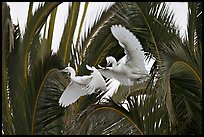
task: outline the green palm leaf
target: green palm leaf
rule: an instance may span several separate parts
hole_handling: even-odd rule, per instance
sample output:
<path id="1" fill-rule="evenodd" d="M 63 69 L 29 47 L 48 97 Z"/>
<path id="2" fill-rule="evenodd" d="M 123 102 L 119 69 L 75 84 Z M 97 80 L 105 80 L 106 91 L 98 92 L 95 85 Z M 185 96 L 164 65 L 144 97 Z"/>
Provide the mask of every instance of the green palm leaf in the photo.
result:
<path id="1" fill-rule="evenodd" d="M 45 3 L 45 5 L 41 5 L 32 17 L 31 16 L 28 24 L 27 24 L 23 38 L 23 45 L 20 51 L 20 57 L 23 59 L 19 59 L 23 61 L 23 69 L 24 79 L 26 79 L 28 66 L 28 54 L 30 50 L 33 40 L 34 36 L 40 31 L 47 18 L 53 9 L 61 3 Z"/>
<path id="2" fill-rule="evenodd" d="M 189 2 L 188 5 L 188 22 L 187 26 L 188 28 L 188 32 L 189 46 L 190 44 L 189 48 L 193 54 L 194 50 L 193 52 L 193 47 L 190 45 L 197 45 L 193 43 L 196 43 L 201 42 L 202 44 L 202 7 L 201 9 L 202 3 L 196 2 Z"/>
<path id="3" fill-rule="evenodd" d="M 195 56 L 192 56 L 191 52 L 187 45 L 185 45 L 181 42 L 174 40 L 173 42 L 172 40 L 171 48 L 167 47 L 166 48 L 166 52 L 163 53 L 164 61 L 164 67 L 165 71 L 164 71 L 166 82 L 165 80 L 164 84 L 167 84 L 168 89 L 166 89 L 168 101 L 167 99 L 167 107 L 169 107 L 169 114 L 173 121 L 178 120 L 178 126 L 183 125 L 183 123 L 188 122 L 185 125 L 187 126 L 192 119 L 197 122 L 198 127 L 194 127 L 200 135 L 201 129 L 200 130 L 201 125 L 200 121 L 201 117 L 201 96 L 202 80 L 201 72 L 199 66 L 201 62 L 200 58 L 196 58 Z M 197 116 L 196 118 L 191 116 L 193 112 L 198 115 Z M 182 105 L 183 109 L 179 109 Z M 188 117 L 184 120 L 183 119 L 184 117 Z M 189 132 L 193 131 L 192 129 L 187 132 Z M 192 109 L 195 109 L 195 111 L 192 111 Z M 181 132 L 185 132 L 183 131 L 178 131 Z M 176 105 L 179 104 L 181 105 Z M 191 107 L 188 106 L 190 105 Z"/>
<path id="4" fill-rule="evenodd" d="M 84 69 L 86 64 L 92 65 L 96 66 L 95 65 L 99 64 L 104 57 L 104 52 L 109 50 L 111 45 L 110 43 L 110 39 L 109 41 L 105 39 L 107 36 L 107 34 L 110 34 L 109 26 L 107 26 L 107 21 L 111 18 L 112 14 L 111 12 L 110 14 L 111 7 L 105 11 L 102 8 L 98 11 L 100 16 L 99 16 L 95 19 L 92 27 L 91 28 L 87 27 L 87 28 L 83 34 L 82 37 L 81 42 L 79 46 L 80 47 L 79 56 L 79 70 L 80 70 Z M 100 34 L 101 37 L 96 37 Z M 96 54 L 90 54 L 94 52 Z M 108 47 L 107 44 L 110 44 Z M 104 31 L 101 31 L 102 30 Z M 96 46 L 97 45 L 99 46 Z"/>
<path id="5" fill-rule="evenodd" d="M 40 60 L 39 61 L 39 62 L 35 64 L 35 66 L 34 70 L 28 80 L 28 89 L 31 89 L 30 90 L 25 96 L 25 100 L 26 100 L 25 104 L 30 104 L 30 109 L 26 109 L 28 112 L 29 119 L 28 119 L 30 127 L 30 130 L 32 134 L 38 134 L 43 133 L 43 129 L 48 123 L 53 121 L 56 117 L 60 117 L 61 116 L 63 112 L 59 105 L 58 104 L 58 100 L 65 86 L 66 82 L 63 78 L 62 74 L 59 72 L 55 70 L 58 69 L 62 69 L 62 64 L 58 56 L 54 55 L 50 55 L 51 53 L 46 56 L 45 55 L 44 61 Z M 54 110 L 58 110 L 58 115 L 57 113 L 52 111 L 52 109 L 58 107 L 58 109 L 54 109 Z M 53 86 L 51 86 L 47 84 L 51 84 Z M 37 125 L 34 123 L 38 123 Z"/>
<path id="6" fill-rule="evenodd" d="M 32 12 L 33 6 L 33 2 L 30 2 L 29 7 L 27 19 L 27 26 L 29 24 L 30 20 L 30 19 L 33 15 Z"/>
<path id="7" fill-rule="evenodd" d="M 54 29 L 55 20 L 58 7 L 56 7 L 52 12 L 50 18 L 49 26 L 48 33 L 48 48 L 49 50 L 47 51 L 51 52 L 52 41 Z"/>
<path id="8" fill-rule="evenodd" d="M 143 94 L 136 96 L 131 96 L 127 99 L 128 101 L 128 109 L 133 120 L 138 126 L 144 134 L 151 135 L 158 135 L 167 134 L 168 132 L 168 126 L 167 117 L 166 108 L 164 104 L 161 100 L 160 102 L 155 95 L 144 94 L 142 95 Z"/>
<path id="9" fill-rule="evenodd" d="M 123 111 L 107 105 L 108 106 L 103 106 L 96 108 L 92 111 L 88 113 L 88 115 L 82 124 L 80 128 L 79 134 L 94 135 L 122 135 L 120 134 L 127 135 L 135 135 L 142 134 L 142 133 L 139 128 L 135 125 L 135 123 L 131 121 L 131 120 L 126 113 L 126 112 L 124 109 Z"/>
<path id="10" fill-rule="evenodd" d="M 2 129 L 4 132 L 4 134 L 12 134 L 13 131 L 12 126 L 11 108 L 9 107 L 10 101 L 9 103 L 9 98 L 10 94 L 9 94 L 7 81 L 8 81 L 7 67 L 8 67 L 7 61 L 7 57 L 10 53 L 11 47 L 14 46 L 14 40 L 13 36 L 14 30 L 11 30 L 13 26 L 12 25 L 10 14 L 10 9 L 6 3 L 2 3 L 2 29 L 3 27 L 2 32 L 2 84 L 2 112 L 4 112 L 2 115 L 2 125 L 3 123 Z"/>
<path id="11" fill-rule="evenodd" d="M 61 3 L 49 3 L 41 4 L 32 16 L 33 3 L 31 2 L 29 7 L 25 33 L 21 36 L 19 25 L 14 25 L 11 20 L 9 13 L 9 9 L 6 3 L 2 3 L 2 61 L 3 75 L 2 80 L 3 85 L 2 90 L 2 134 L 44 134 L 48 135 L 65 134 L 95 134 L 100 135 L 131 134 L 152 134 L 156 135 L 165 134 L 202 134 L 202 35 L 202 3 L 198 2 L 192 2 L 188 3 L 188 30 L 185 40 L 179 36 L 179 31 L 175 26 L 174 16 L 173 12 L 169 9 L 169 5 L 163 2 L 123 2 L 114 3 L 111 7 L 106 9 L 100 9 L 92 26 L 88 27 L 84 23 L 88 2 L 85 5 L 75 45 L 73 41 L 73 36 L 76 30 L 80 6 L 81 4 L 77 2 L 73 2 L 69 8 L 69 12 L 61 40 L 59 49 L 56 55 L 51 53 L 51 46 L 57 7 Z M 120 24 L 128 29 L 136 35 L 144 48 L 146 59 L 154 59 L 155 61 L 150 71 L 150 79 L 145 83 L 131 87 L 120 86 L 118 91 L 113 96 L 105 102 L 100 98 L 106 93 L 99 91 L 89 96 L 80 97 L 80 99 L 65 109 L 59 106 L 58 101 L 62 93 L 69 82 L 65 73 L 65 75 L 59 71 L 69 64 L 76 69 L 78 75 L 91 74 L 85 67 L 86 64 L 95 66 L 99 64 L 105 66 L 105 57 L 110 55 L 114 56 L 117 60 L 124 56 L 123 48 L 119 46 L 117 41 L 111 33 L 110 28 L 114 24 Z M 43 26 L 45 26 L 43 38 L 40 32 Z M 83 24 L 86 27 L 84 33 L 82 28 Z M 50 23 L 48 29 L 46 23 Z M 45 36 L 48 30 L 48 37 Z M 49 22 L 46 20 L 50 16 Z"/>
<path id="12" fill-rule="evenodd" d="M 58 103 L 60 97 L 66 86 L 66 82 L 61 73 L 56 69 L 53 69 L 49 71 L 42 84 L 36 100 L 35 108 L 33 116 L 33 133 L 38 134 L 42 134 L 48 132 L 48 128 L 50 130 L 49 126 L 51 122 L 59 118 L 63 115 L 64 115 L 64 108 L 60 107 Z"/>
<path id="13" fill-rule="evenodd" d="M 58 52 L 57 52 L 59 56 L 60 56 L 62 60 L 63 58 L 63 62 L 64 66 L 67 66 L 67 64 L 70 60 L 69 54 L 71 51 L 71 46 L 73 42 L 73 38 L 75 29 L 76 27 L 78 16 L 80 6 L 80 2 L 74 2 L 71 4 L 71 8 L 69 8 L 69 13 L 66 24 L 65 25 L 61 40 L 60 45 Z"/>
<path id="14" fill-rule="evenodd" d="M 169 10 L 169 6 L 168 5 L 164 3 L 150 2 L 135 2 L 131 3 L 126 2 L 122 3 L 119 3 L 115 8 L 115 12 L 116 19 L 113 20 L 119 20 L 121 21 L 117 23 L 119 23 L 131 30 L 139 39 L 144 49 L 144 51 L 150 52 L 146 54 L 153 55 L 155 59 L 159 59 L 156 61 L 160 61 L 161 55 L 160 56 L 161 44 L 163 42 L 168 42 L 171 38 L 177 34 L 174 25 L 173 16 L 173 12 Z"/>

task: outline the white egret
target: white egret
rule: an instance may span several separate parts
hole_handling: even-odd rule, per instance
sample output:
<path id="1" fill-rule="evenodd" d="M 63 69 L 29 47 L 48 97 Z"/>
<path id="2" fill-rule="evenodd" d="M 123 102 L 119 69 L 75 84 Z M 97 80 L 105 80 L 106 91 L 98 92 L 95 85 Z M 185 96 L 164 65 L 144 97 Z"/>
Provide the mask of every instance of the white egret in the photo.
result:
<path id="1" fill-rule="evenodd" d="M 99 89 L 103 91 L 107 90 L 106 89 L 106 84 L 103 78 L 98 70 L 94 67 L 90 67 L 87 65 L 86 64 L 87 69 L 93 71 L 91 74 L 91 75 L 80 76 L 76 76 L 75 70 L 71 67 L 67 67 L 63 70 L 61 71 L 71 73 L 70 77 L 71 79 L 71 81 L 64 91 L 59 100 L 59 104 L 63 107 L 69 106 L 71 104 L 78 100 L 81 96 L 88 95 L 89 95 L 95 92 L 95 90 Z"/>
<path id="2" fill-rule="evenodd" d="M 128 30 L 120 25 L 114 25 L 111 27 L 111 31 L 113 35 L 118 41 L 120 46 L 124 48 L 124 53 L 127 54 L 123 57 L 117 62 L 115 58 L 111 56 L 106 58 L 107 64 L 112 64 L 112 67 L 109 67 L 103 68 L 99 70 L 101 74 L 108 78 L 114 78 L 118 80 L 123 85 L 128 85 L 130 86 L 134 84 L 134 82 L 138 82 L 139 83 L 145 81 L 148 77 L 148 72 L 145 67 L 144 58 L 144 52 L 142 47 L 139 41 L 133 34 L 133 33 Z"/>

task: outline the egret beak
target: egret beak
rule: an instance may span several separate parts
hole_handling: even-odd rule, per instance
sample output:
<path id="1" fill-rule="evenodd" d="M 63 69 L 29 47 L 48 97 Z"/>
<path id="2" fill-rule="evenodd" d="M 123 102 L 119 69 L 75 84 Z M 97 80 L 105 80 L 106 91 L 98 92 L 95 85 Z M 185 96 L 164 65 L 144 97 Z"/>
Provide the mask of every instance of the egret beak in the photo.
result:
<path id="1" fill-rule="evenodd" d="M 112 62 L 108 61 L 106 67 L 110 65 L 111 63 Z"/>
<path id="2" fill-rule="evenodd" d="M 65 69 L 59 71 L 62 72 L 68 72 L 67 66 Z"/>

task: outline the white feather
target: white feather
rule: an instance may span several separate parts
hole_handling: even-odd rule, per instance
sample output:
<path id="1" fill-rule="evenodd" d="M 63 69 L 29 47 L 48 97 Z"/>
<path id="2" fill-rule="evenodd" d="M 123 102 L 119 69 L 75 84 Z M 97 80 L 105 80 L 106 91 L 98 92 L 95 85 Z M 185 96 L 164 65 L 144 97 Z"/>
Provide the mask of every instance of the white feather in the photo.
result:
<path id="1" fill-rule="evenodd" d="M 93 76 L 91 77 L 93 77 L 89 83 L 86 87 L 88 88 L 86 88 L 87 92 L 85 92 L 89 95 L 93 93 L 96 89 L 100 89 L 104 91 L 106 90 L 106 83 L 99 71 L 94 67 L 90 68 L 89 66 L 88 68 L 93 71 L 91 75 Z"/>
<path id="2" fill-rule="evenodd" d="M 85 94 L 85 92 L 81 89 L 85 87 L 86 86 L 82 85 L 76 83 L 72 81 L 71 81 L 69 85 L 66 88 L 61 96 L 59 100 L 59 104 L 63 107 L 65 107 L 73 103 L 79 99 L 81 97 L 79 96 L 84 96 Z"/>
<path id="3" fill-rule="evenodd" d="M 122 25 L 114 25 L 111 27 L 111 31 L 114 36 L 119 42 L 120 46 L 124 48 L 124 52 L 126 53 L 127 57 L 126 57 L 128 62 L 126 63 L 132 67 L 136 67 L 141 70 L 142 73 L 146 74 L 148 73 L 145 67 L 144 59 L 144 52 L 142 46 L 139 41 L 136 37 L 137 36 L 134 36 L 132 32 L 131 32 L 127 29 L 126 28 L 121 26 Z"/>
<path id="4" fill-rule="evenodd" d="M 71 81 L 69 85 L 66 88 L 61 96 L 59 100 L 59 104 L 63 107 L 69 106 L 71 104 L 78 100 L 81 96 L 88 95 L 89 95 L 95 92 L 95 90 L 99 89 L 102 90 L 106 90 L 106 84 L 103 78 L 97 69 L 94 67 L 90 68 L 92 67 L 87 66 L 87 69 L 93 71 L 90 76 L 84 75 L 86 76 L 75 76 L 75 72 L 73 68 L 69 67 L 65 68 L 67 69 L 62 71 L 71 73 Z"/>
<path id="5" fill-rule="evenodd" d="M 124 48 L 124 53 L 127 54 L 123 57 L 117 62 L 115 58 L 113 57 L 106 57 L 107 63 L 112 63 L 112 67 L 108 67 L 104 69 L 102 68 L 101 67 L 100 73 L 106 77 L 109 78 L 114 78 L 121 82 L 122 85 L 133 85 L 134 81 L 137 83 L 145 81 L 148 74 L 148 72 L 145 67 L 144 58 L 144 52 L 142 48 L 142 46 L 139 41 L 133 34 L 133 33 L 128 30 L 120 25 L 114 25 L 111 27 L 111 31 L 113 35 L 118 41 L 120 45 L 120 46 Z"/>
<path id="6" fill-rule="evenodd" d="M 133 85 L 133 81 L 130 80 L 128 76 L 124 73 L 120 73 L 115 71 L 111 68 L 107 68 L 105 69 L 99 69 L 99 72 L 104 76 L 107 78 L 111 79 L 115 79 L 119 81 L 122 85 L 126 85 L 131 86 Z"/>
<path id="7" fill-rule="evenodd" d="M 107 98 L 112 97 L 114 93 L 116 93 L 120 85 L 120 82 L 118 80 L 114 79 L 109 79 L 107 83 L 105 84 L 109 85 L 107 87 L 107 92 L 101 97 L 103 98 Z"/>

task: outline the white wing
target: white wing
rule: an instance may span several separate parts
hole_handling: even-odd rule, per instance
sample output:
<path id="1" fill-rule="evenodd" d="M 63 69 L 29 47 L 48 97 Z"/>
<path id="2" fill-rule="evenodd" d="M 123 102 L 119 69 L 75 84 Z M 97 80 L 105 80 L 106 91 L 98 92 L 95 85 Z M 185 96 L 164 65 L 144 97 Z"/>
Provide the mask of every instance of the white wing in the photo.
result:
<path id="1" fill-rule="evenodd" d="M 99 69 L 99 72 L 104 76 L 107 78 L 111 79 L 115 79 L 119 81 L 122 85 L 129 85 L 129 86 L 133 85 L 133 81 L 130 81 L 130 80 L 127 75 L 126 75 L 123 73 L 119 73 L 114 71 L 110 69 Z"/>
<path id="2" fill-rule="evenodd" d="M 83 89 L 85 86 L 78 84 L 72 81 L 71 81 L 69 85 L 66 88 L 61 96 L 59 100 L 59 104 L 63 107 L 64 107 L 68 106 L 76 101 L 81 97 L 79 96 L 83 96 L 85 95 L 85 91 Z"/>
<path id="3" fill-rule="evenodd" d="M 120 85 L 120 82 L 118 80 L 114 79 L 109 79 L 106 84 L 107 84 L 107 92 L 101 97 L 104 98 L 112 97 L 114 93 L 116 93 Z"/>
<path id="4" fill-rule="evenodd" d="M 91 73 L 92 77 L 91 81 L 90 82 L 86 87 L 87 92 L 85 92 L 89 95 L 93 93 L 96 89 L 106 90 L 106 83 L 99 71 L 94 67 L 92 67 L 92 68 L 87 65 L 88 68 L 87 69 L 94 71 Z"/>
<path id="5" fill-rule="evenodd" d="M 82 85 L 86 85 L 91 81 L 92 77 L 91 75 L 88 76 L 86 75 L 82 76 L 76 76 L 76 77 L 72 79 L 75 83 Z"/>
<path id="6" fill-rule="evenodd" d="M 120 25 L 114 25 L 111 27 L 111 31 L 114 36 L 119 42 L 120 46 L 122 46 L 124 49 L 124 51 L 127 56 L 128 64 L 132 66 L 136 66 L 141 69 L 145 69 L 146 70 L 144 62 L 144 51 L 142 51 L 143 49 L 139 41 L 133 34 L 133 33 L 128 30 Z"/>

